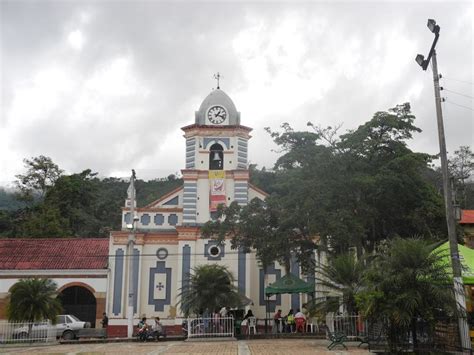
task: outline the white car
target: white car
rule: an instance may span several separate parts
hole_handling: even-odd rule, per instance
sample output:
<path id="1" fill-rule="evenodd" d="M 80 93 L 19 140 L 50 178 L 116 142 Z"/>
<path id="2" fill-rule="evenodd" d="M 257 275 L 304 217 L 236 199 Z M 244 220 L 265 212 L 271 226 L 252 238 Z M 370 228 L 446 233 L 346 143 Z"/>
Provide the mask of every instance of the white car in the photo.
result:
<path id="1" fill-rule="evenodd" d="M 28 326 L 19 327 L 14 330 L 15 337 L 21 339 L 25 339 L 44 338 L 48 336 L 48 331 L 49 329 L 53 330 L 55 336 L 59 338 L 60 337 L 66 340 L 72 340 L 76 338 L 77 331 L 84 328 L 90 328 L 92 324 L 80 320 L 73 315 L 60 315 L 56 317 L 56 325 L 50 325 L 46 322 L 35 323 L 31 328 L 31 335 Z"/>
<path id="2" fill-rule="evenodd" d="M 76 332 L 81 329 L 86 328 L 91 328 L 91 323 L 82 321 L 73 315 L 59 315 L 56 319 L 56 336 L 62 338 L 66 340 L 73 340 L 76 336 Z"/>

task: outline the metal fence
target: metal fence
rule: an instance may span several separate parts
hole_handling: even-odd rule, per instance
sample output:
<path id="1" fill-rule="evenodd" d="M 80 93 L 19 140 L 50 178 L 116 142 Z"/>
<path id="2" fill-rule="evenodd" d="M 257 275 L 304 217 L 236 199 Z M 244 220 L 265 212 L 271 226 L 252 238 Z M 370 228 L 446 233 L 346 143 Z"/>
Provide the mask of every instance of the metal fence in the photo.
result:
<path id="1" fill-rule="evenodd" d="M 326 324 L 329 331 L 333 333 L 338 332 L 345 334 L 349 339 L 356 339 L 366 337 L 368 334 L 368 322 L 359 315 L 355 314 L 349 315 L 340 315 L 328 314 L 326 317 Z"/>
<path id="2" fill-rule="evenodd" d="M 214 318 L 208 317 L 210 318 L 187 318 L 187 327 L 186 329 L 188 338 L 203 338 L 226 337 L 234 337 L 234 317 L 226 317 Z"/>
<path id="3" fill-rule="evenodd" d="M 44 321 L 42 322 L 8 322 L 0 323 L 0 344 L 5 345 L 5 344 L 24 343 L 52 343 L 56 341 L 56 331 L 50 321 Z"/>

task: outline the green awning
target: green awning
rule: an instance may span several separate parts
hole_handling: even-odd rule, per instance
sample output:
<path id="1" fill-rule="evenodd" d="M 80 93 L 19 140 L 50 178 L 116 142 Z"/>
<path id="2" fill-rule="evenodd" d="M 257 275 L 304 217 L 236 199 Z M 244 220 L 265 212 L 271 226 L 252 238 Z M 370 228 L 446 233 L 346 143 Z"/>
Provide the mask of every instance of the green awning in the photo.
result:
<path id="1" fill-rule="evenodd" d="M 462 268 L 462 272 L 463 284 L 474 285 L 474 250 L 469 248 L 462 245 L 458 245 Z M 447 267 L 449 267 L 449 273 L 452 274 L 450 253 L 449 242 L 445 242 L 434 250 L 434 251 L 442 253 L 443 259 L 446 263 Z"/>
<path id="2" fill-rule="evenodd" d="M 277 294 L 282 294 L 305 293 L 309 293 L 314 292 L 314 284 L 306 282 L 305 281 L 290 273 L 281 278 L 277 281 L 271 284 L 265 288 L 265 295 L 269 296 Z"/>

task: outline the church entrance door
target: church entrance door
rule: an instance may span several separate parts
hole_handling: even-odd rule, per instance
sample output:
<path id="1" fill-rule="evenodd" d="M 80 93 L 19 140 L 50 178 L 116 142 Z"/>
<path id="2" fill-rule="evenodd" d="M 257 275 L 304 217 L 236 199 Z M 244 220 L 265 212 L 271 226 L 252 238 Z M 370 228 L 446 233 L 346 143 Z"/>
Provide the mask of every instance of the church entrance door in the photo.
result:
<path id="1" fill-rule="evenodd" d="M 66 288 L 60 292 L 59 296 L 58 296 L 62 303 L 64 311 L 64 314 L 71 314 L 77 317 L 82 321 L 90 322 L 91 327 L 95 327 L 96 315 L 96 311 L 97 303 L 93 293 L 84 287 L 78 286 L 72 286 Z"/>

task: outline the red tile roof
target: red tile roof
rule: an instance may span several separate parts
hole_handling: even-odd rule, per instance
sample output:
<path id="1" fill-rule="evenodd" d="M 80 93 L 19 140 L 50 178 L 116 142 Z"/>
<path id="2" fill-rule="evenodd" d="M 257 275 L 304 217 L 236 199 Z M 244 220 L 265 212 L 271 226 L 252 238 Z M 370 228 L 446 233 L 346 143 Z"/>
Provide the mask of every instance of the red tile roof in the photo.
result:
<path id="1" fill-rule="evenodd" d="M 0 239 L 0 269 L 7 270 L 24 270 L 67 269 L 102 269 L 107 268 L 109 247 L 109 238 L 53 238 L 49 239 L 43 238 L 41 239 Z"/>
<path id="2" fill-rule="evenodd" d="M 458 222 L 461 224 L 474 224 L 474 210 L 462 210 L 462 217 L 460 221 Z"/>

